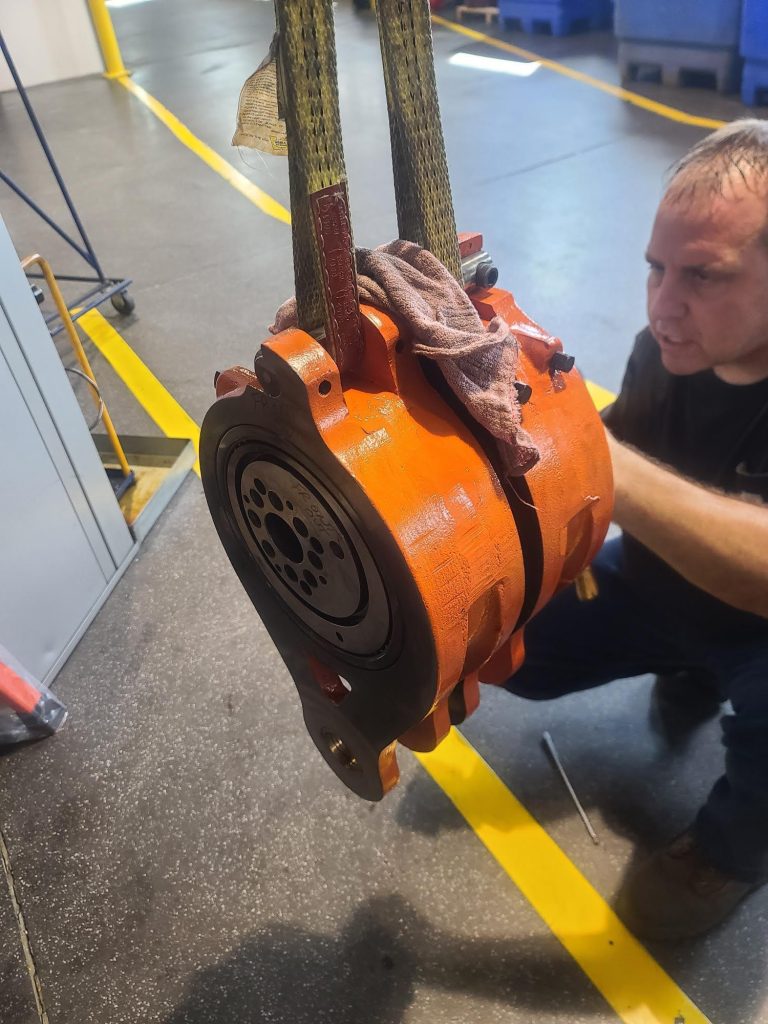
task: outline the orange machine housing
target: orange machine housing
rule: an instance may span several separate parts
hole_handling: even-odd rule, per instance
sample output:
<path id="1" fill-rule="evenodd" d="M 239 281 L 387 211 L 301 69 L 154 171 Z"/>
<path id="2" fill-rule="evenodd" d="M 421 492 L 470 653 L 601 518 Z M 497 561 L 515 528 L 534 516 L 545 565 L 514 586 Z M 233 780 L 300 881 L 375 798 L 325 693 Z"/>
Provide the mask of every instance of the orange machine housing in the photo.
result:
<path id="1" fill-rule="evenodd" d="M 238 366 L 217 376 L 217 399 L 203 426 L 201 461 L 207 498 L 225 549 L 295 679 L 310 734 L 330 766 L 351 789 L 369 799 L 378 799 L 398 782 L 396 744 L 429 751 L 479 703 L 478 681 L 501 684 L 523 663 L 523 624 L 588 566 L 602 542 L 612 514 L 611 464 L 602 424 L 579 372 L 554 369 L 552 360 L 562 343 L 519 332 L 521 384 L 531 387 L 522 422 L 540 450 L 540 462 L 522 478 L 504 477 L 494 446 L 410 348 L 407 329 L 383 312 L 363 305 L 364 358 L 344 380 L 323 346 L 301 330 L 286 330 L 263 344 L 254 372 Z M 468 293 L 484 322 L 499 314 L 509 323 L 534 325 L 505 290 L 473 288 Z"/>

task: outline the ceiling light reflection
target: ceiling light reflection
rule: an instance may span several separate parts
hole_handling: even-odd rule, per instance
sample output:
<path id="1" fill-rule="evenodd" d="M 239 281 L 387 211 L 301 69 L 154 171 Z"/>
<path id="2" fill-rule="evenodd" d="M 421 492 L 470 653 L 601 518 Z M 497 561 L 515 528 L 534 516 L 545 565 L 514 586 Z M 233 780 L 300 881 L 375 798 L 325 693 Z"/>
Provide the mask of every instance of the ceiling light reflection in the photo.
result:
<path id="1" fill-rule="evenodd" d="M 535 73 L 541 66 L 539 61 L 523 62 L 483 56 L 460 52 L 449 57 L 449 63 L 459 66 L 482 70 L 498 72 L 518 77 L 528 77 Z"/>

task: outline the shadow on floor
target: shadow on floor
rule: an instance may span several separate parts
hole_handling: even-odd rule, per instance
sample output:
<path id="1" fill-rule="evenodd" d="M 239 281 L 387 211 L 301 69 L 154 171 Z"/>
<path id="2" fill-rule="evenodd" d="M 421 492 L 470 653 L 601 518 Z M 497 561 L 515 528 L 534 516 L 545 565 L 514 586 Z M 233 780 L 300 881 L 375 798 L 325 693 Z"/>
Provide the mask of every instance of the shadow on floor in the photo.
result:
<path id="1" fill-rule="evenodd" d="M 229 957 L 199 972 L 185 1001 L 165 1020 L 164 1024 L 213 1024 L 219 1022 L 294 1024 L 331 1021 L 335 1024 L 399 1024 L 420 987 L 439 988 L 534 1011 L 547 1011 L 558 1017 L 578 1002 L 580 1011 L 602 1015 L 609 1011 L 599 996 L 591 994 L 584 1005 L 584 983 L 569 957 L 554 952 L 551 941 L 531 940 L 480 939 L 450 935 L 432 926 L 404 899 L 396 895 L 370 899 L 353 914 L 338 936 L 319 934 L 277 921 L 250 936 Z"/>
<path id="2" fill-rule="evenodd" d="M 587 810 L 597 809 L 609 830 L 649 850 L 672 838 L 690 824 L 699 808 L 690 778 L 702 783 L 698 799 L 702 801 L 725 766 L 719 744 L 720 729 L 716 719 L 672 735 L 663 731 L 654 717 L 649 685 L 643 684 L 630 690 L 626 707 L 622 707 L 621 681 L 595 690 L 547 702 L 529 702 L 513 697 L 493 708 L 480 750 L 487 745 L 493 752 L 494 769 L 543 826 L 574 814 L 574 807 L 538 737 L 543 725 L 564 723 L 572 736 L 559 746 L 570 776 Z M 401 801 L 397 811 L 397 823 L 410 830 L 431 836 L 465 827 L 464 820 L 448 801 L 434 800 L 434 783 L 424 774 L 418 774 L 407 787 L 408 798 Z M 590 733 L 590 716 L 601 713 L 611 735 Z M 615 702 L 612 710 L 602 711 L 600 700 L 607 691 Z M 514 748 L 523 736 L 528 748 L 520 761 Z M 509 723 L 509 741 L 504 744 L 505 722 Z"/>
<path id="3" fill-rule="evenodd" d="M 629 764 L 625 776 L 612 771 L 597 782 L 591 777 L 588 795 L 585 785 L 580 790 L 582 801 L 590 812 L 598 807 L 601 818 L 610 831 L 640 845 L 645 852 L 668 840 L 689 825 L 695 816 L 697 808 L 691 807 L 678 820 L 678 825 L 670 830 L 667 823 L 677 812 L 680 802 L 678 792 L 669 792 L 666 807 L 664 789 L 660 789 L 656 807 L 650 803 L 646 785 L 633 787 L 639 766 Z M 465 820 L 449 801 L 435 799 L 435 783 L 426 774 L 417 776 L 406 786 L 406 798 L 400 801 L 396 814 L 397 823 L 408 830 L 434 838 L 444 832 L 459 831 L 466 828 Z M 573 816 L 575 808 L 564 791 L 553 798 L 543 796 L 539 804 L 523 798 L 525 807 L 544 827 L 559 820 Z M 540 773 L 542 789 L 552 786 L 552 779 L 547 776 L 553 770 L 543 759 Z M 573 777 L 579 777 L 579 763 L 574 760 L 568 763 Z M 525 779 L 528 790 L 535 788 L 536 776 Z"/>
<path id="4" fill-rule="evenodd" d="M 553 822 L 573 820 L 577 844 L 583 833 L 572 803 L 542 748 L 538 750 L 541 731 L 554 721 L 567 768 L 584 803 L 607 840 L 602 857 L 593 861 L 585 851 L 582 866 L 593 883 L 617 893 L 640 862 L 688 826 L 723 767 L 719 723 L 714 719 L 683 735 L 662 734 L 654 722 L 644 679 L 624 693 L 618 688 L 608 707 L 609 694 L 579 695 L 546 705 L 510 704 L 508 713 L 502 703 L 492 704 L 482 727 L 483 737 L 473 736 L 481 753 L 491 749 L 494 769 L 545 829 Z M 763 937 L 768 916 L 768 886 L 748 898 L 724 924 L 701 938 L 674 944 L 649 943 L 649 949 L 667 971 L 712 1014 L 712 1019 L 744 1024 L 763 1021 L 767 988 Z M 467 827 L 463 818 L 447 798 L 439 794 L 427 773 L 414 775 L 396 811 L 396 820 L 403 828 L 433 837 Z M 627 839 L 634 847 L 618 879 L 605 861 L 612 856 L 609 836 Z M 712 970 L 710 964 L 734 963 L 733 971 Z"/>

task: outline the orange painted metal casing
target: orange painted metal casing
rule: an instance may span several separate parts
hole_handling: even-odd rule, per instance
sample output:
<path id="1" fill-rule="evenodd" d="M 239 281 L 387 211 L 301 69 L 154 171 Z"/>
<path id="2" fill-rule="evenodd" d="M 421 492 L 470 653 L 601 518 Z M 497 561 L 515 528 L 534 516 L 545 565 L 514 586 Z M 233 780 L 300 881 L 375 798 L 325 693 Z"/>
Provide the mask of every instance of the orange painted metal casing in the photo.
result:
<path id="1" fill-rule="evenodd" d="M 499 315 L 517 328 L 520 351 L 519 381 L 531 387 L 531 398 L 523 407 L 523 423 L 541 452 L 539 463 L 523 477 L 502 483 L 493 458 L 494 446 L 426 379 L 422 364 L 409 350 L 407 329 L 385 313 L 362 306 L 365 342 L 363 361 L 342 381 L 335 363 L 320 344 L 301 330 L 287 330 L 263 344 L 260 374 L 237 367 L 218 376 L 216 393 L 221 399 L 249 388 L 264 391 L 271 377 L 288 375 L 304 387 L 314 427 L 328 451 L 365 494 L 398 547 L 426 609 L 437 659 L 431 704 L 414 707 L 410 726 L 382 749 L 378 763 L 382 794 L 397 782 L 396 740 L 416 750 L 434 749 L 454 722 L 475 710 L 479 699 L 478 682 L 503 683 L 523 660 L 522 625 L 589 564 L 605 536 L 612 512 L 612 470 L 603 428 L 580 374 L 553 370 L 550 360 L 562 343 L 545 335 L 517 306 L 511 294 L 500 289 L 472 289 L 469 294 L 484 321 Z M 331 699 L 341 672 L 326 666 L 315 650 L 306 656 L 317 683 Z"/>

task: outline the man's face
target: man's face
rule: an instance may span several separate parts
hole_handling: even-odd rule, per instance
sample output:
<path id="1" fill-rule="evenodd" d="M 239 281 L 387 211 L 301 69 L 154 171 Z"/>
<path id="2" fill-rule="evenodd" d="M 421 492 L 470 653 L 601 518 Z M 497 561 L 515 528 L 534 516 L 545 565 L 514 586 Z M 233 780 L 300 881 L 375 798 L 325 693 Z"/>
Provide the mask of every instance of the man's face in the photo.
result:
<path id="1" fill-rule="evenodd" d="M 647 297 L 649 324 L 661 351 L 662 362 L 669 372 L 680 375 L 691 374 L 710 368 L 730 383 L 750 383 L 768 376 L 768 245 L 765 238 L 768 218 L 768 199 L 764 188 L 749 189 L 740 177 L 726 181 L 722 195 L 667 194 L 660 205 L 647 251 L 649 270 Z"/>

